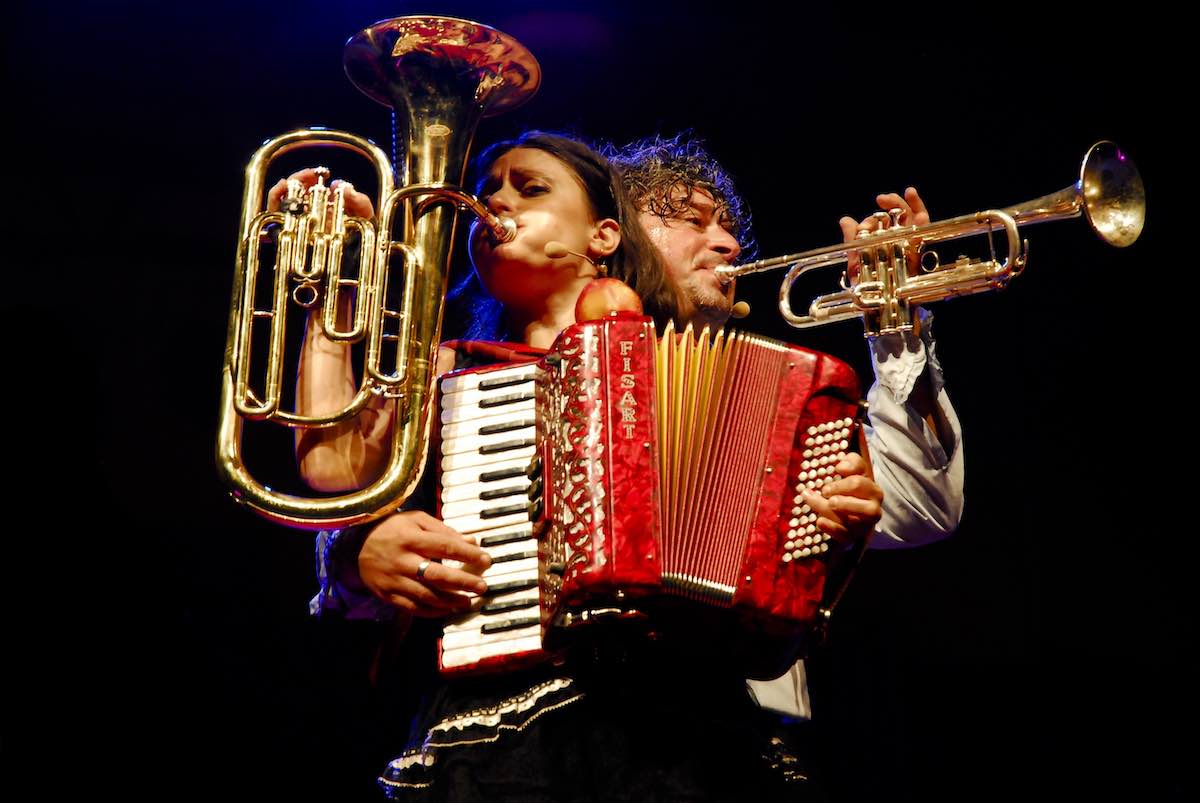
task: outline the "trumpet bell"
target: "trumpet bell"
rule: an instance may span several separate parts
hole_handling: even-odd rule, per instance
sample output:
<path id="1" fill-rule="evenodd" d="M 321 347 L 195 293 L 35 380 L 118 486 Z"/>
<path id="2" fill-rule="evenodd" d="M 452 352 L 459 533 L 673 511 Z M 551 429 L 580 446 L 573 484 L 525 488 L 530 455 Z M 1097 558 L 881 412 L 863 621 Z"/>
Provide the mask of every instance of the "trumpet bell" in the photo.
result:
<path id="1" fill-rule="evenodd" d="M 1144 226 L 1145 218 L 1145 192 L 1141 176 L 1131 160 L 1111 140 L 1096 143 L 1089 151 L 1084 161 L 1078 186 L 1087 220 L 1097 235 L 1107 243 L 1116 247 L 1127 247 L 1137 240 Z"/>
<path id="2" fill-rule="evenodd" d="M 1094 144 L 1085 155 L 1077 182 L 1055 193 L 1005 208 L 1019 226 L 1067 219 L 1083 215 L 1096 235 L 1111 246 L 1127 247 L 1139 238 L 1145 222 L 1145 193 L 1142 179 L 1132 160 L 1112 141 L 1101 141 Z"/>

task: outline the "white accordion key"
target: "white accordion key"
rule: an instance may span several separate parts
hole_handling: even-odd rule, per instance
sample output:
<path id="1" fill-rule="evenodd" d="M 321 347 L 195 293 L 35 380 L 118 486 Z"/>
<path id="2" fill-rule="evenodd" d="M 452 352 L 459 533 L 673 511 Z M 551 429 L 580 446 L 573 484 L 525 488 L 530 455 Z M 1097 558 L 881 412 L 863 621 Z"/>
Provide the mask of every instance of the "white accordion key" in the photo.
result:
<path id="1" fill-rule="evenodd" d="M 491 463 L 506 459 L 514 459 L 523 458 L 527 464 L 536 452 L 536 445 L 531 439 L 505 445 L 503 450 L 497 452 L 481 453 L 477 451 L 442 456 L 442 469 L 444 473 L 455 471 L 459 469 L 480 466 L 486 466 Z"/>
<path id="2" fill-rule="evenodd" d="M 472 439 L 486 443 L 505 440 L 515 437 L 512 433 L 537 426 L 534 413 L 514 409 L 483 417 L 445 422 L 441 428 L 442 454 L 454 453 L 467 448 L 477 448 L 470 443 Z M 468 445 L 463 447 L 455 446 L 461 442 Z"/>
<path id="3" fill-rule="evenodd" d="M 527 539 L 533 539 L 535 535 L 534 526 L 530 521 L 519 524 L 495 529 L 480 534 L 479 541 L 479 546 L 487 550 L 499 545 L 516 542 Z"/>
<path id="4" fill-rule="evenodd" d="M 504 414 L 527 413 L 532 417 L 535 407 L 535 385 L 536 369 L 528 365 L 521 365 L 513 368 L 496 371 L 485 374 L 471 373 L 456 377 L 448 377 L 442 380 L 441 419 L 443 424 L 466 421 Z"/>
<path id="5" fill-rule="evenodd" d="M 441 379 L 441 388 L 444 395 L 456 394 L 474 390 L 493 391 L 536 380 L 538 373 L 537 363 L 523 363 L 495 370 L 483 371 L 470 371 L 446 376 Z"/>
<path id="6" fill-rule="evenodd" d="M 491 486 L 495 483 L 502 483 L 523 477 L 528 478 L 531 462 L 529 457 L 520 455 L 509 455 L 504 460 L 493 463 L 466 467 L 449 471 L 444 470 L 441 476 L 443 490 L 442 499 L 449 500 L 445 493 L 446 488 L 457 489 L 464 486 Z"/>
<path id="7" fill-rule="evenodd" d="M 451 501 L 443 500 L 441 515 L 443 519 L 448 519 L 471 515 L 478 515 L 488 510 L 519 504 L 527 504 L 529 489 L 532 484 L 528 479 L 512 480 L 506 483 L 497 483 L 495 490 L 478 490 L 482 487 L 478 484 L 471 486 L 462 486 L 468 489 L 475 489 L 475 493 L 464 498 Z"/>
<path id="8" fill-rule="evenodd" d="M 518 634 L 513 634 L 511 639 L 461 647 L 456 649 L 447 649 L 443 646 L 441 664 L 444 669 L 470 665 L 487 658 L 503 655 L 511 655 L 541 650 L 541 629 L 539 625 L 531 628 L 524 629 Z"/>
<path id="9" fill-rule="evenodd" d="M 476 600 L 477 607 L 470 612 L 456 617 L 444 625 L 444 633 L 480 631 L 484 625 L 502 623 L 515 617 L 534 616 L 539 610 L 538 590 L 536 586 L 530 589 L 523 589 L 505 594 L 493 595 Z"/>
<path id="10" fill-rule="evenodd" d="M 441 498 L 443 505 L 463 500 L 476 499 L 492 499 L 510 496 L 520 493 L 527 493 L 531 483 L 527 469 L 523 462 L 515 466 L 512 475 L 490 481 L 478 482 L 467 482 L 442 489 Z M 476 472 L 476 478 L 480 472 Z"/>
<path id="11" fill-rule="evenodd" d="M 491 460 L 504 460 L 507 452 L 536 443 L 536 427 L 530 422 L 526 426 L 490 436 L 469 435 L 461 436 L 447 442 L 447 448 L 442 451 L 443 459 L 461 454 L 479 454 L 485 456 L 491 456 Z"/>

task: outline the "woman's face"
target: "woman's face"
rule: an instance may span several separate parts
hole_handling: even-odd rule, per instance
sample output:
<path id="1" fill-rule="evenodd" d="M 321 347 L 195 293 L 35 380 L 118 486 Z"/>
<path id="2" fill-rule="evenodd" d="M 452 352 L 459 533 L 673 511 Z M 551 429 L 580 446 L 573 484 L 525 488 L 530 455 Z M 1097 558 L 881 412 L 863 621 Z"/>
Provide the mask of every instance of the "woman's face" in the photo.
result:
<path id="1" fill-rule="evenodd" d="M 576 256 L 553 259 L 544 254 L 548 242 L 559 242 L 568 250 L 587 255 L 598 262 L 604 255 L 594 239 L 599 226 L 583 189 L 574 172 L 555 156 L 539 149 L 515 148 L 500 156 L 493 164 L 480 189 L 481 198 L 495 214 L 512 218 L 516 224 L 516 238 L 508 243 L 495 244 L 482 226 L 474 225 L 469 239 L 472 262 L 486 289 L 505 305 L 534 306 L 564 283 L 596 272 L 592 265 Z"/>

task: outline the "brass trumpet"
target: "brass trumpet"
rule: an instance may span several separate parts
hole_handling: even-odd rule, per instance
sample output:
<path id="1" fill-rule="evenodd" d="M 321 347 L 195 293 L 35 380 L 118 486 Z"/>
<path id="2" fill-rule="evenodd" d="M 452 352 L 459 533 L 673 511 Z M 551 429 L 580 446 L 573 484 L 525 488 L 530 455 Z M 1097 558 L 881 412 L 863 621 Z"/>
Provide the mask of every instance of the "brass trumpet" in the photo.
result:
<path id="1" fill-rule="evenodd" d="M 1117 247 L 1130 246 L 1140 235 L 1145 219 L 1144 186 L 1136 167 L 1114 143 L 1104 140 L 1091 146 L 1082 163 L 1079 181 L 1055 193 L 1004 209 L 991 209 L 922 226 L 900 225 L 900 209 L 875 213 L 880 227 L 874 232 L 861 232 L 857 241 L 739 265 L 718 267 L 715 272 L 726 282 L 741 276 L 782 267 L 789 267 L 780 291 L 780 312 L 793 327 L 804 328 L 861 317 L 867 336 L 911 330 L 911 306 L 1005 287 L 1028 263 L 1028 243 L 1020 240 L 1017 226 L 1084 216 L 1099 238 Z M 790 297 L 793 285 L 805 272 L 847 262 L 856 256 L 860 266 L 855 278 L 843 273 L 841 291 L 813 298 L 806 316 L 793 313 Z M 987 234 L 990 258 L 977 260 L 962 257 L 949 266 L 941 267 L 936 252 L 926 249 L 929 244 L 979 234 Z M 1003 228 L 1007 249 L 1004 260 L 998 260 L 992 233 Z M 909 265 L 918 263 L 922 270 L 913 276 Z"/>
<path id="2" fill-rule="evenodd" d="M 513 239 L 514 222 L 494 216 L 480 201 L 459 188 L 479 119 L 519 106 L 536 91 L 541 75 L 536 59 L 519 42 L 485 25 L 447 17 L 404 17 L 378 22 L 348 39 L 344 51 L 344 66 L 351 81 L 369 97 L 395 110 L 397 148 L 403 159 L 394 168 L 384 151 L 368 140 L 349 133 L 315 128 L 298 130 L 267 141 L 248 164 L 224 368 L 217 450 L 217 468 L 236 500 L 278 523 L 310 528 L 348 525 L 381 516 L 401 504 L 414 489 L 424 468 L 432 408 L 434 373 L 457 211 L 467 211 L 479 217 L 499 242 Z M 242 457 L 243 420 L 267 420 L 289 427 L 327 427 L 351 418 L 365 407 L 374 394 L 394 397 L 391 454 L 382 477 L 367 488 L 343 496 L 315 499 L 279 493 L 250 476 Z M 355 397 L 343 409 L 320 417 L 280 409 L 288 297 L 304 308 L 321 303 L 326 332 L 334 340 L 366 343 L 363 378 Z M 324 186 L 323 177 L 307 194 L 291 185 L 281 211 L 262 211 L 267 169 L 277 156 L 304 147 L 330 147 L 356 152 L 372 163 L 378 182 L 375 221 L 345 215 L 341 192 Z M 271 237 L 277 244 L 269 303 L 258 303 L 260 241 Z M 265 365 L 259 377 L 251 376 L 251 353 L 256 323 L 268 326 Z M 362 250 L 354 276 L 343 276 L 343 248 L 350 232 L 357 234 Z M 356 297 L 348 326 L 338 328 L 338 303 Z M 400 308 L 389 308 L 389 287 L 402 281 Z"/>

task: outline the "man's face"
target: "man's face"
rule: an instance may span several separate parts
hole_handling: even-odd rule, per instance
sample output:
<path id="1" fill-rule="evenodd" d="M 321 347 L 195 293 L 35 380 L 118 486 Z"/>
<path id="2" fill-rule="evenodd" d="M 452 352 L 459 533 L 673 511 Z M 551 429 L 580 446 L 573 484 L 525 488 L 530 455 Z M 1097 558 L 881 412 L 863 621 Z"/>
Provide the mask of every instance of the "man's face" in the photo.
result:
<path id="1" fill-rule="evenodd" d="M 724 324 L 732 308 L 734 288 L 733 282 L 723 286 L 714 270 L 719 265 L 732 264 L 740 253 L 740 245 L 729 230 L 730 222 L 716 204 L 711 194 L 703 190 L 695 190 L 685 199 L 685 189 L 675 188 L 672 206 L 682 209 L 676 216 L 663 218 L 645 209 L 640 212 L 639 219 L 650 239 L 661 253 L 669 276 L 680 291 L 683 319 L 676 324 L 683 327 L 688 321 L 699 328 L 707 324 L 717 326 Z"/>

